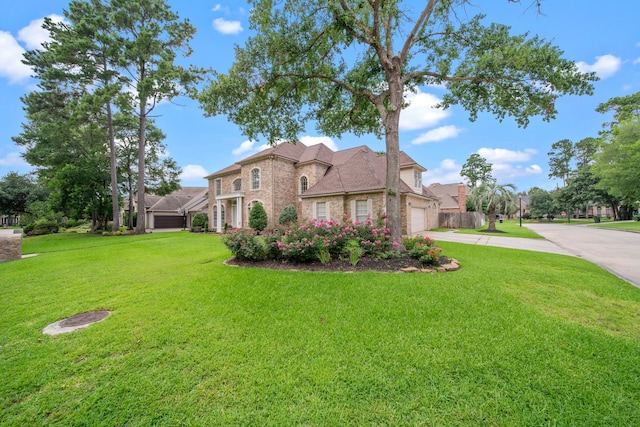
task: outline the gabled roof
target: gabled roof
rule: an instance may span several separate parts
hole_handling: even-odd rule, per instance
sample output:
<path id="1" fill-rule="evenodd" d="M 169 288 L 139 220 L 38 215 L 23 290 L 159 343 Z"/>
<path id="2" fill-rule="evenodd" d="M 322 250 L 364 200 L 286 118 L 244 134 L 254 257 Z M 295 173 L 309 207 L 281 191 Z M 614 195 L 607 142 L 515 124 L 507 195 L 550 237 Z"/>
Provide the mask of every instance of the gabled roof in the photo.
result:
<path id="1" fill-rule="evenodd" d="M 189 211 L 194 210 L 195 206 L 201 205 L 203 201 L 207 200 L 207 187 L 182 187 L 182 188 L 166 196 L 151 196 L 156 201 L 147 209 L 150 211 L 154 211 L 175 212 L 182 209 Z"/>
<path id="2" fill-rule="evenodd" d="M 466 197 L 470 195 L 471 191 L 470 187 L 461 183 L 442 184 L 436 183 L 432 183 L 428 188 L 434 195 L 440 199 L 440 205 L 442 209 L 455 209 L 459 208 L 458 193 L 458 189 L 460 185 L 464 185 Z"/>
<path id="3" fill-rule="evenodd" d="M 286 142 L 276 145 L 275 147 L 271 147 L 237 162 L 240 165 L 253 162 L 261 158 L 271 156 L 276 156 L 298 162 L 300 158 L 308 147 L 300 142 L 293 143 Z"/>
<path id="4" fill-rule="evenodd" d="M 203 178 L 207 179 L 211 178 L 215 176 L 221 176 L 233 173 L 240 172 L 241 168 L 241 164 L 235 163 L 234 164 L 223 169 L 206 176 Z"/>
<path id="5" fill-rule="evenodd" d="M 386 166 L 387 158 L 385 154 L 377 154 L 364 145 L 334 153 L 334 162 L 323 178 L 305 192 L 301 197 L 313 197 L 332 194 L 359 193 L 375 191 L 383 191 L 386 187 Z M 405 153 L 400 152 L 400 168 L 417 165 L 418 169 L 425 170 Z M 400 188 L 401 193 L 416 193 L 401 179 Z M 423 187 L 422 196 L 427 197 L 435 197 Z"/>
<path id="6" fill-rule="evenodd" d="M 270 147 L 246 158 L 239 161 L 230 166 L 204 177 L 209 179 L 229 174 L 239 172 L 244 164 L 248 164 L 271 156 L 275 156 L 289 160 L 295 163 L 302 163 L 316 161 L 328 164 L 332 164 L 334 152 L 324 144 L 319 144 L 307 146 L 301 142 L 292 143 L 288 142 L 283 142 L 274 147 Z"/>
<path id="7" fill-rule="evenodd" d="M 468 196 L 471 192 L 471 188 L 467 186 L 462 183 L 454 183 L 448 184 L 432 183 L 428 188 L 437 196 L 441 196 L 448 195 L 452 197 L 458 197 L 458 187 L 463 184 L 465 188 L 465 194 Z"/>
<path id="8" fill-rule="evenodd" d="M 334 153 L 334 165 L 330 167 L 324 177 L 306 191 L 301 197 L 307 197 L 328 194 L 363 192 L 385 189 L 385 183 L 384 176 L 379 174 L 380 165 L 379 156 L 366 147 L 362 146 Z"/>
<path id="9" fill-rule="evenodd" d="M 210 179 L 239 172 L 243 166 L 269 157 L 274 156 L 289 160 L 297 165 L 314 162 L 322 163 L 329 166 L 325 175 L 301 196 L 308 197 L 330 194 L 359 193 L 364 192 L 381 191 L 386 188 L 386 155 L 376 153 L 364 145 L 334 152 L 324 144 L 319 144 L 307 146 L 301 142 L 292 143 L 284 142 L 274 147 L 270 147 L 206 177 Z M 399 159 L 400 168 L 414 168 L 420 171 L 427 170 L 404 152 L 400 152 Z M 400 180 L 400 193 L 416 193 L 405 183 Z M 423 187 L 421 195 L 425 197 L 436 197 Z"/>

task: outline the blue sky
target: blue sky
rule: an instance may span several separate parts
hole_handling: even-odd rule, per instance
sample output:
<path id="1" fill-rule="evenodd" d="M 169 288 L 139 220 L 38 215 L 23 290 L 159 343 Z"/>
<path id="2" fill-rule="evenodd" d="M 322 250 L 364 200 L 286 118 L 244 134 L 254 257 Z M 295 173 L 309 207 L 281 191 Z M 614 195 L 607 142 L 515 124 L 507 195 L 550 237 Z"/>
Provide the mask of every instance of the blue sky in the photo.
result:
<path id="1" fill-rule="evenodd" d="M 485 13 L 489 21 L 510 25 L 514 34 L 529 32 L 551 41 L 562 49 L 566 58 L 576 61 L 582 70 L 596 72 L 602 80 L 596 82 L 594 96 L 564 97 L 557 103 L 558 117 L 549 123 L 534 117 L 526 129 L 519 128 L 510 117 L 500 123 L 491 115 L 481 115 L 475 123 L 468 121 L 468 114 L 457 106 L 443 112 L 430 107 L 443 96 L 443 88 L 423 87 L 411 100 L 411 108 L 403 112 L 400 136 L 401 149 L 429 170 L 424 175 L 425 184 L 460 182 L 459 170 L 471 153 L 478 153 L 493 164 L 494 175 L 500 183 L 512 183 L 525 192 L 534 185 L 551 190 L 558 182 L 548 178 L 548 152 L 554 142 L 565 138 L 575 141 L 596 135 L 609 116 L 594 112 L 597 105 L 613 97 L 627 95 L 640 91 L 640 27 L 636 24 L 640 13 L 640 1 L 612 0 L 604 4 L 594 0 L 545 0 L 541 14 L 528 6 L 529 0 L 523 0 L 520 6 L 501 0 L 477 0 L 474 8 L 468 8 L 468 14 Z M 29 69 L 19 63 L 23 50 L 37 47 L 45 35 L 38 28 L 44 16 L 61 15 L 69 2 L 58 0 L 0 1 L 0 73 L 0 178 L 10 171 L 26 173 L 33 169 L 22 160 L 20 149 L 10 139 L 19 133 L 24 119 L 20 97 L 35 88 L 35 81 L 29 77 Z M 182 184 L 186 186 L 206 186 L 203 176 L 221 169 L 261 149 L 264 141 L 248 141 L 236 126 L 224 117 L 205 118 L 197 103 L 188 99 L 177 99 L 174 104 L 165 103 L 158 108 L 156 122 L 167 136 L 165 141 L 169 153 L 183 169 Z M 194 53 L 188 62 L 224 73 L 233 62 L 233 45 L 242 45 L 250 34 L 248 23 L 249 7 L 244 1 L 169 0 L 173 9 L 184 19 L 188 19 L 199 30 L 192 43 Z M 339 139 L 329 139 L 318 133 L 311 124 L 299 140 L 309 144 L 323 142 L 335 149 L 344 149 L 365 144 L 376 150 L 384 150 L 384 141 L 371 136 L 357 137 L 346 135 Z"/>

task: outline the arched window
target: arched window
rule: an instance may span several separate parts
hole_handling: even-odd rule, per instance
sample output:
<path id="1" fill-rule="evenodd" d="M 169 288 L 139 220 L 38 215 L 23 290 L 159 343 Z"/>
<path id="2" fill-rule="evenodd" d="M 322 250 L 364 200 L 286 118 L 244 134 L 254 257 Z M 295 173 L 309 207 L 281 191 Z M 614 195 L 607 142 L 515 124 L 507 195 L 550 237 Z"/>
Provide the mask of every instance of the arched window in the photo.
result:
<path id="1" fill-rule="evenodd" d="M 300 192 L 301 194 L 307 191 L 308 187 L 308 179 L 306 176 L 302 176 L 300 179 Z"/>
<path id="2" fill-rule="evenodd" d="M 260 189 L 260 170 L 257 168 L 255 168 L 251 170 L 251 188 L 252 190 L 256 190 Z"/>
<path id="3" fill-rule="evenodd" d="M 239 178 L 233 181 L 233 191 L 240 191 L 241 189 L 241 179 Z"/>

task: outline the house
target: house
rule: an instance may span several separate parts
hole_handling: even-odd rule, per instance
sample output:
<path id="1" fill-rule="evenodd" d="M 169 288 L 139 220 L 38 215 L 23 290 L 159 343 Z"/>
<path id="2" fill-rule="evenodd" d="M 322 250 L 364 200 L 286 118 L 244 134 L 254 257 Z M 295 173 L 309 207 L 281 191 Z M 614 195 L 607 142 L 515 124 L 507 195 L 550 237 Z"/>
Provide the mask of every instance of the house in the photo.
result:
<path id="1" fill-rule="evenodd" d="M 18 226 L 20 217 L 17 215 L 0 215 L 0 225 L 5 228 L 9 226 Z"/>
<path id="2" fill-rule="evenodd" d="M 471 192 L 471 188 L 463 183 L 442 184 L 434 183 L 427 188 L 440 199 L 440 212 L 445 213 L 467 212 L 466 203 L 467 199 Z"/>
<path id="3" fill-rule="evenodd" d="M 285 142 L 248 157 L 206 177 L 209 182 L 209 226 L 220 232 L 225 226 L 247 228 L 250 208 L 257 203 L 262 204 L 267 214 L 268 228 L 277 227 L 280 214 L 289 203 L 295 206 L 300 220 L 313 218 L 342 220 L 345 215 L 357 222 L 376 217 L 386 210 L 386 155 L 376 153 L 365 145 L 335 152 L 323 144 L 307 146 L 300 142 L 294 143 Z M 422 173 L 427 170 L 404 153 L 400 151 L 400 186 L 402 225 L 403 233 L 414 233 L 438 226 L 439 201 L 422 183 Z"/>
<path id="4" fill-rule="evenodd" d="M 192 218 L 199 212 L 207 212 L 208 197 L 207 193 L 208 191 L 207 187 L 182 187 L 182 188 L 164 196 L 149 194 L 145 194 L 145 225 L 147 229 L 190 228 Z M 123 211 L 123 217 L 126 221 L 128 214 L 128 202 L 125 201 L 125 211 Z M 136 204 L 138 200 L 134 199 L 134 211 L 137 211 Z"/>

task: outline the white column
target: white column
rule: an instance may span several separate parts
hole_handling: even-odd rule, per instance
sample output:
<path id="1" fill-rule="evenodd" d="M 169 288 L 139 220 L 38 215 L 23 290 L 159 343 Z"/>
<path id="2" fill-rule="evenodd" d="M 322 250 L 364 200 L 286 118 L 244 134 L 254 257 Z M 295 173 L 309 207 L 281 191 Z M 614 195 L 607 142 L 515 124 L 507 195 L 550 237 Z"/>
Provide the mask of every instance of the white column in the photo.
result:
<path id="1" fill-rule="evenodd" d="M 242 228 L 243 220 L 243 213 L 244 205 L 243 207 L 242 197 L 238 196 L 236 199 L 237 213 L 237 223 L 236 227 L 238 228 Z"/>
<path id="2" fill-rule="evenodd" d="M 222 215 L 221 206 L 222 208 L 221 200 L 216 200 L 217 217 L 216 218 L 216 230 L 218 233 L 222 232 Z"/>

